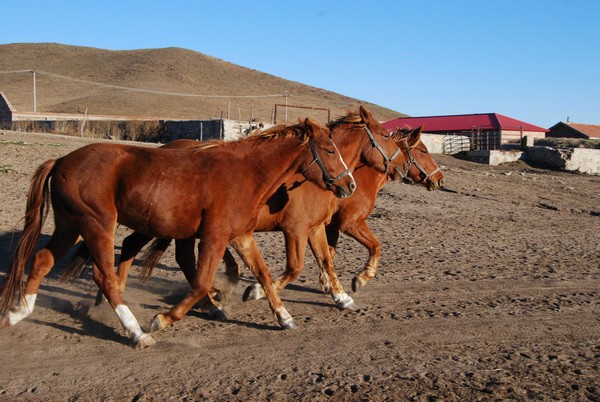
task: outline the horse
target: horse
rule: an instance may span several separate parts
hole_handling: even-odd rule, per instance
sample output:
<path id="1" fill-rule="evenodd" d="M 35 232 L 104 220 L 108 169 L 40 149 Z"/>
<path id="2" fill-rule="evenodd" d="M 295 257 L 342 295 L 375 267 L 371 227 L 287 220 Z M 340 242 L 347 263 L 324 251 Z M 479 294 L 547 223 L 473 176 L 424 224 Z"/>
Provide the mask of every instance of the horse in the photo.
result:
<path id="1" fill-rule="evenodd" d="M 366 223 L 367 218 L 373 210 L 377 194 L 388 181 L 388 177 L 373 169 L 366 166 L 353 171 L 357 186 L 357 190 L 350 199 L 339 200 L 337 209 L 326 229 L 327 238 L 331 254 L 333 259 L 338 241 L 340 232 L 349 236 L 367 248 L 369 252 L 369 257 L 362 271 L 352 279 L 352 289 L 355 293 L 375 277 L 381 251 L 381 245 Z M 422 126 L 414 130 L 396 130 L 403 133 L 398 141 L 400 148 L 406 150 L 408 160 L 403 169 L 407 172 L 411 170 L 418 175 L 416 179 L 414 175 L 403 178 L 404 183 L 423 185 L 429 191 L 433 191 L 443 186 L 444 182 L 443 174 L 431 156 L 426 146 L 421 140 Z"/>
<path id="2" fill-rule="evenodd" d="M 320 269 L 320 281 L 323 292 L 329 293 L 333 289 L 341 287 L 336 275 L 331 273 L 334 269 L 333 261 L 340 231 L 355 239 L 369 249 L 369 258 L 363 270 L 352 279 L 352 290 L 356 292 L 375 276 L 381 250 L 381 245 L 367 226 L 366 219 L 374 207 L 377 193 L 389 180 L 390 176 L 367 165 L 362 164 L 353 170 L 358 189 L 351 198 L 343 200 L 334 200 L 332 206 L 334 210 L 330 221 L 317 229 L 309 238 L 309 243 Z M 405 162 L 397 171 L 402 181 L 408 184 L 420 184 L 432 192 L 445 184 L 443 174 L 431 156 L 426 146 L 421 140 L 422 126 L 415 130 L 396 130 L 393 136 L 402 152 Z M 300 275 L 300 271 L 289 266 L 274 282 L 275 289 L 279 292 Z M 266 296 L 259 284 L 249 286 L 245 294 L 246 299 L 258 299 Z M 344 309 L 356 310 L 359 308 L 353 303 L 347 304 L 341 299 L 337 305 Z M 329 252 L 324 249 L 321 231 L 325 231 Z"/>
<path id="3" fill-rule="evenodd" d="M 27 200 L 24 230 L 15 250 L 8 272 L 0 288 L 0 327 L 14 325 L 32 313 L 41 281 L 65 252 L 82 239 L 91 255 L 94 279 L 136 346 L 142 349 L 155 343 L 153 337 L 142 329 L 118 291 L 114 269 L 114 232 L 118 223 L 151 237 L 181 239 L 200 238 L 197 267 L 192 283 L 192 292 L 166 313 L 156 315 L 151 322 L 149 332 L 156 331 L 183 318 L 190 308 L 211 290 L 218 264 L 228 243 L 238 237 L 246 252 L 259 262 L 252 271 L 267 291 L 270 306 L 282 328 L 294 328 L 295 324 L 274 289 L 271 276 L 252 237 L 259 209 L 290 176 L 299 173 L 301 178 L 341 198 L 353 195 L 355 182 L 330 135 L 329 129 L 307 119 L 300 124 L 276 126 L 259 135 L 233 142 L 215 141 L 191 149 L 165 149 L 106 143 L 89 144 L 55 160 L 49 160 L 40 165 L 33 177 Z M 23 281 L 26 263 L 33 255 L 50 203 L 54 211 L 55 229 L 48 243 L 36 253 L 25 287 Z M 17 292 L 20 298 L 17 306 L 11 310 Z"/>
<path id="4" fill-rule="evenodd" d="M 279 290 L 298 277 L 303 267 L 306 245 L 309 243 L 322 270 L 321 282 L 338 306 L 343 309 L 357 310 L 358 308 L 351 297 L 344 291 L 338 280 L 329 257 L 327 239 L 323 224 L 328 221 L 337 208 L 334 200 L 317 187 L 310 183 L 295 185 L 296 179 L 292 177 L 289 181 L 277 191 L 267 204 L 262 206 L 255 231 L 282 231 L 285 238 L 287 258 L 287 268 L 285 274 L 275 281 L 275 287 Z M 408 158 L 399 149 L 396 140 L 372 115 L 367 109 L 361 106 L 358 113 L 350 112 L 346 115 L 328 124 L 334 139 L 349 167 L 365 166 L 393 179 L 412 177 L 416 180 L 420 179 L 418 170 L 413 171 Z M 128 272 L 134 257 L 150 239 L 134 232 L 123 241 L 122 256 L 117 271 L 121 290 L 124 290 Z M 176 259 L 188 281 L 193 275 L 195 257 L 193 252 L 194 240 L 176 240 Z M 170 242 L 170 239 L 157 239 L 150 247 L 152 256 L 146 264 L 142 277 L 146 278 Z M 227 251 L 224 258 L 227 266 L 226 274 L 231 278 L 237 277 L 240 273 L 233 257 Z M 240 247 L 238 241 L 234 240 L 231 244 L 249 267 L 258 263 Z M 360 159 L 349 156 L 351 140 L 356 141 L 361 137 Z M 244 294 L 245 300 L 263 297 L 262 288 L 258 287 L 254 290 L 247 290 Z M 191 142 L 176 141 L 165 146 L 176 147 L 196 146 Z M 211 303 L 204 305 L 215 317 L 220 315 Z"/>

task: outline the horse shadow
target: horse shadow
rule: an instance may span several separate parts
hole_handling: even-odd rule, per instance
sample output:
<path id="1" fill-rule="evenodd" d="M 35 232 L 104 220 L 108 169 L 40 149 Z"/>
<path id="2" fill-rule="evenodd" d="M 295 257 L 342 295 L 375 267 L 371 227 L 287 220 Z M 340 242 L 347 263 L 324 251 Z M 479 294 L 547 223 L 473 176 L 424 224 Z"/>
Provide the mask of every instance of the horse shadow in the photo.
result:
<path id="1" fill-rule="evenodd" d="M 42 282 L 40 289 L 45 296 L 38 299 L 38 306 L 69 315 L 73 320 L 81 323 L 81 327 L 49 322 L 34 316 L 27 318 L 32 322 L 58 329 L 67 333 L 77 334 L 83 336 L 91 336 L 104 340 L 116 341 L 123 344 L 130 344 L 130 339 L 116 331 L 112 323 L 107 324 L 94 318 L 86 313 L 90 310 L 82 311 L 82 305 L 93 305 L 94 295 L 85 286 L 63 287 Z M 165 289 L 173 289 L 173 279 L 169 278 L 153 277 L 147 283 L 135 278 L 134 274 L 132 280 L 128 282 L 128 287 L 142 290 L 159 295 L 157 304 L 141 303 L 140 307 L 159 311 L 165 307 L 159 303 L 170 305 L 176 304 L 185 296 L 186 292 L 170 292 L 165 295 Z M 8 232 L 0 233 L 0 281 L 8 272 L 14 251 L 23 231 L 14 230 Z M 78 245 L 70 249 L 55 265 L 46 277 L 59 282 L 76 252 Z M 278 326 L 234 319 L 228 317 L 220 322 L 256 329 L 273 331 L 283 330 Z M 93 282 L 91 269 L 84 269 L 79 277 L 72 279 L 80 284 L 89 283 L 94 294 L 97 289 Z M 300 285 L 290 284 L 285 288 L 295 292 L 316 293 L 321 294 L 320 290 Z M 207 313 L 197 308 L 188 311 L 188 316 L 205 320 L 212 320 Z M 284 301 L 292 303 L 306 303 L 326 307 L 330 304 L 300 300 L 287 297 Z M 42 249 L 49 239 L 51 235 L 42 234 L 35 249 L 34 253 Z M 178 267 L 173 267 L 159 262 L 155 269 L 170 271 L 179 271 Z M 255 282 L 254 278 L 248 278 L 243 275 L 238 279 L 241 283 L 245 282 L 249 284 Z M 121 249 L 121 245 L 115 244 L 115 261 L 118 261 Z M 181 277 L 182 288 L 186 284 L 185 279 L 182 272 Z M 76 299 L 81 301 L 74 303 L 69 299 Z M 134 260 L 134 267 L 140 261 Z"/>

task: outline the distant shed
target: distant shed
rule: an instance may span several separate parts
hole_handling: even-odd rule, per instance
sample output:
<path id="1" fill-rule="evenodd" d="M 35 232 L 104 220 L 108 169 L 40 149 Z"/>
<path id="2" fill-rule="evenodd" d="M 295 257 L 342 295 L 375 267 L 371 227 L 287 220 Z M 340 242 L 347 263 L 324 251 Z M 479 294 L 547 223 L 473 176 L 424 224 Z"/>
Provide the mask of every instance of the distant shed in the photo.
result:
<path id="1" fill-rule="evenodd" d="M 472 149 L 500 149 L 502 144 L 518 141 L 524 136 L 531 136 L 537 138 L 544 138 L 548 130 L 544 128 L 496 113 L 482 113 L 478 114 L 451 115 L 435 116 L 409 117 L 399 118 L 383 123 L 383 126 L 389 130 L 406 127 L 416 128 L 423 125 L 423 132 L 453 137 L 460 136 L 469 137 Z"/>
<path id="2" fill-rule="evenodd" d="M 548 137 L 559 138 L 570 138 L 593 139 L 600 139 L 600 125 L 583 124 L 567 122 L 559 122 L 550 128 L 547 134 Z"/>

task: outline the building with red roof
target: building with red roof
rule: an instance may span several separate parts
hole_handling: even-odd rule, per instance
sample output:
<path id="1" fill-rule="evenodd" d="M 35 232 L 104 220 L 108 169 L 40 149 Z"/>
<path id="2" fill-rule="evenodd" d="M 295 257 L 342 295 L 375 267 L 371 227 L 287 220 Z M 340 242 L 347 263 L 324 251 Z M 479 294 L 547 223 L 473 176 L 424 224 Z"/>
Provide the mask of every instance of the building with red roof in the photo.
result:
<path id="1" fill-rule="evenodd" d="M 544 128 L 496 113 L 480 113 L 474 114 L 435 116 L 409 117 L 399 118 L 385 122 L 383 126 L 391 131 L 404 128 L 416 128 L 422 126 L 425 133 L 453 136 L 466 136 L 471 139 L 472 149 L 500 149 L 502 144 L 519 141 L 524 136 L 532 136 L 538 138 L 544 138 L 548 130 Z"/>
<path id="2" fill-rule="evenodd" d="M 600 140 L 600 125 L 582 124 L 578 123 L 566 122 L 559 122 L 550 128 L 547 134 L 548 137 L 556 137 L 592 139 L 596 139 Z"/>

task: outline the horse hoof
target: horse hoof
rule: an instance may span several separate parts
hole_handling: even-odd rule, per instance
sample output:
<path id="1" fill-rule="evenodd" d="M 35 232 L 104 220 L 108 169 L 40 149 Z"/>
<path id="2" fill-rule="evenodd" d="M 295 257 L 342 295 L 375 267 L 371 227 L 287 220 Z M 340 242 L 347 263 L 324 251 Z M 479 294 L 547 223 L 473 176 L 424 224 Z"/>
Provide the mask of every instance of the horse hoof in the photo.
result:
<path id="1" fill-rule="evenodd" d="M 218 290 L 214 292 L 215 293 L 211 295 L 211 298 L 216 301 L 220 301 L 219 302 L 223 301 L 223 295 L 221 291 L 219 290 Z"/>
<path id="2" fill-rule="evenodd" d="M 97 293 L 97 295 L 95 301 L 95 305 L 96 307 L 103 303 L 103 302 L 107 301 L 107 300 L 102 292 L 102 291 L 99 290 Z"/>
<path id="3" fill-rule="evenodd" d="M 224 311 L 219 309 L 215 307 L 208 312 L 208 315 L 209 319 L 213 320 L 222 321 L 226 321 L 229 319 L 227 315 Z"/>
<path id="4" fill-rule="evenodd" d="M 138 349 L 143 349 L 147 347 L 152 346 L 156 344 L 156 342 L 152 336 L 148 334 L 144 334 L 136 341 L 135 342 L 135 348 Z"/>
<path id="5" fill-rule="evenodd" d="M 292 317 L 290 317 L 286 319 L 280 319 L 279 322 L 280 326 L 284 329 L 296 329 L 297 327 Z"/>
<path id="6" fill-rule="evenodd" d="M 360 289 L 366 285 L 366 280 L 365 280 L 361 277 L 357 276 L 353 278 L 352 283 L 352 290 L 355 294 Z"/>
<path id="7" fill-rule="evenodd" d="M 262 288 L 259 284 L 255 284 L 247 287 L 244 293 L 242 298 L 244 302 L 248 301 L 249 300 L 258 300 L 264 297 L 264 293 L 262 292 Z"/>
<path id="8" fill-rule="evenodd" d="M 360 311 L 360 307 L 353 301 L 352 301 L 349 303 L 344 305 L 340 305 L 339 307 L 344 310 L 356 312 Z"/>
<path id="9" fill-rule="evenodd" d="M 165 319 L 163 314 L 158 314 L 156 315 L 155 315 L 151 323 L 150 327 L 149 332 L 154 332 L 160 330 L 161 330 L 167 326 L 168 324 L 167 320 Z"/>

